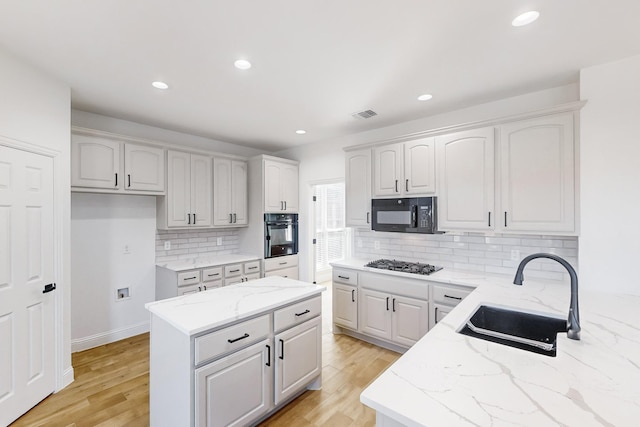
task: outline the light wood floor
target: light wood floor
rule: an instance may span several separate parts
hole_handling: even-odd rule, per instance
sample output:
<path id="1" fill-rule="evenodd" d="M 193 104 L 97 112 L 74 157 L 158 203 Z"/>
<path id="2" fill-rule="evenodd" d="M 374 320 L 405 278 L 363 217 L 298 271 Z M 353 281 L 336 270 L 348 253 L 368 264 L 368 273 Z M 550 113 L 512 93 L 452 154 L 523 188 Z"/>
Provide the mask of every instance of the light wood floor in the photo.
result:
<path id="1" fill-rule="evenodd" d="M 71 355 L 76 381 L 60 392 L 50 396 L 15 422 L 12 426 L 51 426 L 147 426 L 149 422 L 149 333 Z M 264 422 L 262 426 L 373 426 L 375 422 L 375 412 L 358 401 L 362 390 L 401 355 L 343 335 L 333 335 L 329 329 L 330 309 L 326 311 L 325 306 L 323 316 L 323 388 L 318 391 L 306 391 L 290 404 Z M 331 295 L 323 295 L 324 300 Z"/>

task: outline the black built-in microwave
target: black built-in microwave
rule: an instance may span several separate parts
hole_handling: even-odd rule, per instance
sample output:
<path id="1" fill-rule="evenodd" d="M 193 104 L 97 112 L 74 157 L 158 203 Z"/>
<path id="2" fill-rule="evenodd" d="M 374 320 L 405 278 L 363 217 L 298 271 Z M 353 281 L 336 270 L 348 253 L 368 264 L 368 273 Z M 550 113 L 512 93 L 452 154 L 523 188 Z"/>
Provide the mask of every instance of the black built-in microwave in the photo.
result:
<path id="1" fill-rule="evenodd" d="M 437 206 L 436 197 L 421 197 L 417 198 L 373 199 L 372 200 L 372 230 L 376 231 L 395 232 L 416 233 L 433 234 L 438 233 L 437 226 Z"/>

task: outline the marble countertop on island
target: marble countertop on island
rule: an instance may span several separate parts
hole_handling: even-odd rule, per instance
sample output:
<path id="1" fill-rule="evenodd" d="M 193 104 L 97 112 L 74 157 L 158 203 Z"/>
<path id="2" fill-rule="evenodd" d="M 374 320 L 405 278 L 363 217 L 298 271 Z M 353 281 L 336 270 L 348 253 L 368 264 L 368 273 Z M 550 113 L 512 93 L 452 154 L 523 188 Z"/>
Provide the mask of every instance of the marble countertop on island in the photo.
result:
<path id="1" fill-rule="evenodd" d="M 149 303 L 144 306 L 153 314 L 160 317 L 182 332 L 189 336 L 267 311 L 307 297 L 319 294 L 327 288 L 323 286 L 277 276 L 273 276 L 251 281 Z"/>
<path id="2" fill-rule="evenodd" d="M 162 262 L 155 264 L 159 267 L 178 272 L 194 269 L 211 267 L 221 265 L 237 263 L 241 263 L 249 261 L 260 260 L 260 256 L 248 254 L 216 254 L 206 253 L 201 255 L 179 260 L 164 262 Z"/>
<path id="3" fill-rule="evenodd" d="M 428 280 L 462 284 L 474 282 L 477 288 L 388 369 L 362 392 L 361 401 L 381 414 L 408 426 L 458 426 L 466 425 L 489 426 L 636 426 L 640 421 L 640 296 L 611 294 L 580 290 L 581 341 L 570 340 L 565 334 L 558 334 L 556 357 L 541 355 L 456 333 L 480 304 L 489 304 L 566 318 L 570 300 L 570 286 L 564 283 L 547 283 L 525 279 L 524 286 L 512 285 L 513 277 L 478 275 L 442 271 L 427 277 Z"/>

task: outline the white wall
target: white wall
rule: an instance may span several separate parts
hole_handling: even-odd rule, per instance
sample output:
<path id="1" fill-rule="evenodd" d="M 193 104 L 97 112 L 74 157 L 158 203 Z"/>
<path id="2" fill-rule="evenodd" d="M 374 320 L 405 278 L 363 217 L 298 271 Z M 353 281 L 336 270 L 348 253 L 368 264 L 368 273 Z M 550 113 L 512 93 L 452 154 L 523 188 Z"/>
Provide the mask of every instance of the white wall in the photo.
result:
<path id="1" fill-rule="evenodd" d="M 72 193 L 71 240 L 72 269 L 71 320 L 72 351 L 79 351 L 149 331 L 149 315 L 143 304 L 155 300 L 155 257 L 156 203 L 155 196 L 116 195 Z M 116 300 L 116 289 L 130 287 L 130 299 Z M 130 253 L 124 253 L 127 246 Z"/>
<path id="2" fill-rule="evenodd" d="M 581 286 L 611 291 L 640 294 L 637 263 L 640 255 L 640 55 L 620 61 L 588 68 L 581 71 L 581 98 L 588 101 L 581 114 L 581 225 L 582 231 L 579 242 L 579 254 Z"/>
<path id="3" fill-rule="evenodd" d="M 58 391 L 73 380 L 73 370 L 71 364 L 70 339 L 70 205 L 69 159 L 70 155 L 70 90 L 67 85 L 52 78 L 4 50 L 0 49 L 0 135 L 6 138 L 20 141 L 57 151 L 54 175 L 56 198 L 55 202 L 56 228 L 60 237 L 56 251 L 59 256 L 56 267 L 57 298 L 62 298 L 62 311 L 59 323 L 62 335 L 62 345 L 57 356 L 57 368 L 63 375 L 57 374 L 56 385 Z"/>
<path id="4" fill-rule="evenodd" d="M 385 140 L 415 133 L 443 127 L 509 116 L 578 100 L 578 84 L 571 84 L 479 105 L 460 110 L 428 117 L 396 125 L 334 139 L 275 153 L 275 155 L 300 161 L 300 280 L 311 280 L 313 264 L 311 249 L 312 230 L 309 226 L 311 211 L 311 186 L 315 183 L 327 180 L 344 179 L 344 147 Z"/>
<path id="5" fill-rule="evenodd" d="M 257 150 L 252 148 L 184 133 L 169 130 L 97 114 L 76 110 L 72 110 L 71 121 L 73 125 L 128 136 L 146 139 L 159 142 L 181 145 L 188 147 L 204 150 L 249 157 L 263 153 L 264 151 Z"/>

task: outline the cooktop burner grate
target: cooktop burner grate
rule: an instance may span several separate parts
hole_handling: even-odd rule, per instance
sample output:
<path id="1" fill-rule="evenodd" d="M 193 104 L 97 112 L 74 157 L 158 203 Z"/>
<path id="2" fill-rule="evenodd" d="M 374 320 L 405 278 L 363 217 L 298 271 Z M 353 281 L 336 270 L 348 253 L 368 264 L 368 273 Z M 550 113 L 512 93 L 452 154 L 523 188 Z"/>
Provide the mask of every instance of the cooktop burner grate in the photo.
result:
<path id="1" fill-rule="evenodd" d="M 368 263 L 364 266 L 368 267 L 387 270 L 411 273 L 415 274 L 428 275 L 443 269 L 443 267 L 422 263 L 416 263 L 397 260 L 379 259 Z"/>

